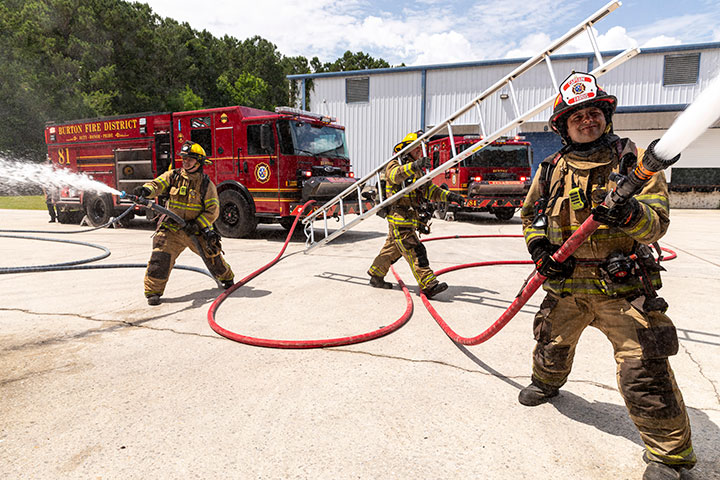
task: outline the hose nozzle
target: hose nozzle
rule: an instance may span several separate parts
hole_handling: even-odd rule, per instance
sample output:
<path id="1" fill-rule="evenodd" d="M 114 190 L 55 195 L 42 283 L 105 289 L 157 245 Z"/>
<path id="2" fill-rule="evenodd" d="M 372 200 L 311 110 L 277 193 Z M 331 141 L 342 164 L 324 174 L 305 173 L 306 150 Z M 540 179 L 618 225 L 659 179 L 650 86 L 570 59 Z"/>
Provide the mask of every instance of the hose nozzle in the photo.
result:
<path id="1" fill-rule="evenodd" d="M 605 201 L 605 205 L 609 208 L 617 204 L 625 203 L 630 198 L 642 189 L 645 184 L 652 176 L 676 163 L 680 158 L 680 154 L 668 160 L 662 158 L 657 155 L 655 148 L 660 139 L 655 139 L 647 148 L 642 158 L 638 160 L 636 167 L 626 176 L 615 173 L 610 174 L 610 179 L 617 182 L 616 188 L 609 192 Z"/>
<path id="2" fill-rule="evenodd" d="M 660 158 L 656 152 L 655 148 L 660 139 L 657 139 L 650 143 L 643 156 L 638 163 L 631 175 L 635 176 L 643 183 L 647 181 L 653 175 L 662 170 L 664 170 L 676 163 L 680 158 L 680 153 L 670 159 Z"/>
<path id="3" fill-rule="evenodd" d="M 148 206 L 149 202 L 149 200 L 143 197 L 141 197 L 131 194 L 129 194 L 124 191 L 122 191 L 120 197 L 121 198 L 125 198 L 133 202 L 134 203 L 141 205 Z"/>

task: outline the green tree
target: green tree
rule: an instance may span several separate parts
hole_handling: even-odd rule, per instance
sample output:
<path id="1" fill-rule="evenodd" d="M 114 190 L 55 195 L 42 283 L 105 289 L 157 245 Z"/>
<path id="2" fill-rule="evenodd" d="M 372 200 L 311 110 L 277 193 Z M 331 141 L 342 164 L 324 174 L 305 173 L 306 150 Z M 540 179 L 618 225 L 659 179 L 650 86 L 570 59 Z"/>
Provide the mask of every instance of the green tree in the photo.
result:
<path id="1" fill-rule="evenodd" d="M 367 54 L 360 52 L 353 53 L 347 50 L 344 55 L 333 62 L 327 62 L 321 65 L 319 60 L 315 56 L 311 61 L 311 65 L 315 72 L 328 72 L 349 71 L 382 68 L 389 68 L 390 64 L 382 59 L 376 59 Z"/>
<path id="2" fill-rule="evenodd" d="M 248 73 L 241 73 L 235 81 L 231 83 L 227 76 L 223 73 L 218 79 L 218 89 L 224 92 L 232 100 L 230 103 L 236 105 L 240 105 L 269 110 L 273 107 L 270 101 L 268 84 L 260 78 Z"/>

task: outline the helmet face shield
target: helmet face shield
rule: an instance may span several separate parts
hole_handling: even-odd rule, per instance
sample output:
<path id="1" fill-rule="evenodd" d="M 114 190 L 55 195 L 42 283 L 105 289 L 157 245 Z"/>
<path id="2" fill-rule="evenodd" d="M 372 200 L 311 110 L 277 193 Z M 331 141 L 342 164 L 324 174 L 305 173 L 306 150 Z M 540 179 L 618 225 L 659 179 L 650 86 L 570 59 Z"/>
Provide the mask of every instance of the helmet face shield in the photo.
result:
<path id="1" fill-rule="evenodd" d="M 393 149 L 394 153 L 397 153 L 412 143 L 420 137 L 424 132 L 421 130 L 409 133 L 404 137 L 402 141 L 395 145 Z"/>
<path id="2" fill-rule="evenodd" d="M 597 107 L 603 111 L 607 125 L 612 126 L 612 118 L 617 105 L 617 97 L 608 94 L 598 86 L 594 76 L 587 73 L 578 72 L 570 75 L 561 83 L 558 94 L 555 100 L 552 113 L 548 122 L 550 128 L 561 136 L 566 143 L 570 141 L 567 132 L 567 119 L 569 115 L 578 110 L 590 107 Z"/>
<path id="3" fill-rule="evenodd" d="M 181 146 L 180 156 L 187 156 L 195 159 L 202 165 L 212 164 L 211 162 L 207 157 L 204 148 L 199 144 L 191 141 L 187 141 Z"/>

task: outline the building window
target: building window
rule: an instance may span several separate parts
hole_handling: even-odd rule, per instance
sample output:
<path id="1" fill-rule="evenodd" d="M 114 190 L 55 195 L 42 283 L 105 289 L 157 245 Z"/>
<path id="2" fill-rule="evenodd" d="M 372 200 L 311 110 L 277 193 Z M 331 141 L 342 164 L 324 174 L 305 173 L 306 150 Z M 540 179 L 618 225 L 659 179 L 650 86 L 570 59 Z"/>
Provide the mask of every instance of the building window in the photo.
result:
<path id="1" fill-rule="evenodd" d="M 362 78 L 350 78 L 346 79 L 346 103 L 365 103 L 369 102 L 369 77 L 364 77 Z"/>
<path id="2" fill-rule="evenodd" d="M 699 76 L 700 53 L 674 55 L 665 55 L 664 59 L 663 86 L 682 85 L 690 85 L 697 84 Z"/>

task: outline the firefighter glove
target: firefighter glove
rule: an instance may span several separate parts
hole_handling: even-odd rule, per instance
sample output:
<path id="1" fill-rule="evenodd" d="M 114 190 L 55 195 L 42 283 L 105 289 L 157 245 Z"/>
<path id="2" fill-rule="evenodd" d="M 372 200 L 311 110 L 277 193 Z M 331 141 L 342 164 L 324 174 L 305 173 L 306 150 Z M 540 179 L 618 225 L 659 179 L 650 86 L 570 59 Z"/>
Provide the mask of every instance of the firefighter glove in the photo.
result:
<path id="1" fill-rule="evenodd" d="M 575 257 L 570 257 L 563 262 L 558 262 L 551 257 L 560 247 L 552 244 L 544 237 L 531 243 L 528 247 L 533 261 L 534 262 L 538 273 L 550 279 L 556 280 L 571 277 L 574 270 L 576 262 Z"/>
<path id="2" fill-rule="evenodd" d="M 196 235 L 200 233 L 200 227 L 198 223 L 194 221 L 188 221 L 185 227 L 184 228 L 185 232 L 189 234 L 190 235 Z"/>
<path id="3" fill-rule="evenodd" d="M 150 189 L 144 186 L 137 186 L 133 191 L 134 195 L 145 198 L 149 197 L 152 193 Z"/>
<path id="4" fill-rule="evenodd" d="M 423 169 L 430 168 L 431 168 L 432 164 L 431 158 L 427 157 L 422 157 L 412 162 L 412 167 L 413 171 L 418 172 Z"/>
<path id="5" fill-rule="evenodd" d="M 599 205 L 592 210 L 594 220 L 612 227 L 627 228 L 631 227 L 637 224 L 644 214 L 644 209 L 636 198 L 632 197 L 627 201 L 609 208 L 604 205 Z"/>
<path id="6" fill-rule="evenodd" d="M 200 233 L 201 233 L 206 242 L 208 253 L 213 256 L 220 254 L 222 250 L 221 243 L 221 237 L 219 233 L 215 230 L 209 227 L 205 227 L 207 228 L 202 229 Z"/>
<path id="7" fill-rule="evenodd" d="M 460 194 L 454 192 L 450 192 L 447 196 L 447 201 L 453 203 L 455 203 L 461 206 L 465 205 L 464 204 L 465 198 Z"/>

